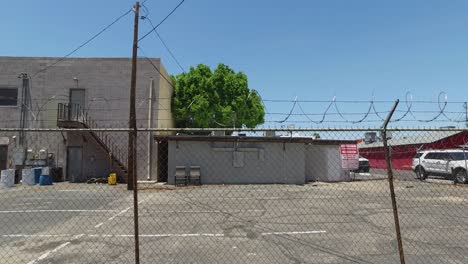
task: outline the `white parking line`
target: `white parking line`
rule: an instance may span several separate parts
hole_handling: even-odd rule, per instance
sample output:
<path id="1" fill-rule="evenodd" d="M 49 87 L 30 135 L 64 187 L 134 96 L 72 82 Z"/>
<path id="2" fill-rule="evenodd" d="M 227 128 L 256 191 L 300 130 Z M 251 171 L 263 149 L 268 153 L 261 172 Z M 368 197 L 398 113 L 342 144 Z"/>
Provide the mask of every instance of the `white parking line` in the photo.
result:
<path id="1" fill-rule="evenodd" d="M 49 237 L 47 238 L 54 237 L 73 237 L 73 235 L 71 234 L 8 234 L 6 235 L 2 235 L 3 238 L 33 238 L 35 237 L 40 238 Z"/>
<path id="2" fill-rule="evenodd" d="M 274 235 L 296 235 L 311 234 L 315 234 L 326 233 L 326 231 L 322 230 L 318 230 L 316 231 L 299 231 L 281 232 L 272 232 L 262 233 L 263 236 Z"/>
<path id="3" fill-rule="evenodd" d="M 69 241 L 62 244 L 51 250 L 46 252 L 37 258 L 27 263 L 28 264 L 33 264 L 44 259 L 48 257 L 52 254 L 64 248 L 69 245 L 73 241 L 78 239 L 86 235 L 84 234 L 84 233 L 72 237 Z M 53 212 L 57 211 L 62 212 L 71 212 L 69 211 L 78 212 L 105 212 L 116 211 L 114 210 L 25 210 L 17 212 L 40 212 L 45 211 L 49 212 L 53 211 Z M 133 208 L 133 205 L 122 210 L 113 216 L 108 219 L 107 221 L 111 221 L 117 217 L 123 214 L 132 208 Z M 96 225 L 95 228 L 102 226 L 105 223 L 103 222 Z M 17 236 L 19 235 L 5 235 L 1 237 L 12 237 Z M 44 235 L 29 235 L 31 236 L 27 236 L 28 237 L 40 237 Z M 64 235 L 51 235 L 58 237 Z M 143 200 L 139 202 L 140 205 L 143 201 Z M 27 237 L 25 236 L 27 235 L 22 235 L 23 237 Z M 5 211 L 0 211 L 1 212 L 7 212 Z M 87 235 L 85 236 L 90 236 L 92 235 Z"/>
<path id="4" fill-rule="evenodd" d="M 75 209 L 47 209 L 25 210 L 8 210 L 0 211 L 0 214 L 21 213 L 55 213 L 53 212 L 62 213 L 78 213 L 82 212 L 87 213 L 102 213 L 117 212 L 119 213 L 109 218 L 108 220 L 112 220 L 121 215 L 129 211 L 134 206 L 131 206 L 121 211 L 115 210 L 97 210 Z M 150 211 L 154 213 L 189 213 L 187 214 L 194 213 L 233 213 L 256 212 L 263 212 L 267 210 L 261 209 L 257 209 L 235 210 L 172 210 L 168 211 L 162 210 L 148 210 L 144 208 L 140 208 L 140 212 Z"/>
<path id="5" fill-rule="evenodd" d="M 112 221 L 113 220 L 117 217 L 127 212 L 132 208 L 133 208 L 133 206 L 129 206 L 131 207 L 128 207 L 120 211 L 120 212 L 113 216 L 108 219 L 108 221 Z"/>
<path id="6" fill-rule="evenodd" d="M 8 210 L 0 211 L 0 214 L 19 213 L 43 213 L 58 212 L 65 213 L 70 212 L 68 213 L 81 212 L 88 212 L 99 213 L 106 212 L 104 213 L 110 212 L 114 212 L 118 210 L 82 210 L 78 209 L 74 210 L 74 209 L 69 210 L 51 209 L 44 209 L 42 210 Z"/>
<path id="7" fill-rule="evenodd" d="M 82 234 L 75 236 L 68 234 L 57 234 L 53 235 L 43 234 L 32 235 L 22 234 L 11 234 L 7 235 L 0 236 L 4 238 L 8 238 L 25 237 L 30 238 L 55 237 L 71 237 L 73 236 L 72 240 L 83 237 L 91 237 L 95 238 L 97 237 L 104 238 L 127 237 L 133 237 L 133 234 L 115 234 L 117 235 L 109 234 Z M 174 233 L 169 233 L 165 234 L 140 234 L 139 237 L 149 237 L 147 238 L 156 237 L 225 237 L 225 234 L 221 233 L 184 233 L 180 234 Z M 282 235 L 301 235 L 316 234 L 327 233 L 323 230 L 313 230 L 311 231 L 295 231 L 273 232 L 265 232 L 260 234 L 261 236 Z M 56 250 L 47 254 L 49 255 L 58 250 L 53 249 Z"/>
<path id="8" fill-rule="evenodd" d="M 281 197 L 199 197 L 201 198 L 197 198 L 197 200 L 223 200 L 227 199 L 238 200 L 274 200 L 285 199 Z"/>
<path id="9" fill-rule="evenodd" d="M 108 221 L 112 221 L 113 220 L 117 217 L 127 212 L 134 207 L 132 206 L 130 206 L 126 208 L 121 211 L 115 215 L 109 218 Z M 141 200 L 137 203 L 139 204 L 142 204 L 145 200 Z"/>
<path id="10" fill-rule="evenodd" d="M 81 234 L 73 237 L 72 240 L 64 243 L 51 250 L 46 252 L 37 258 L 27 263 L 28 264 L 33 264 L 42 260 L 46 258 L 50 255 L 64 248 L 70 244 L 74 240 L 81 238 L 85 234 Z"/>
<path id="11" fill-rule="evenodd" d="M 253 212 L 263 212 L 267 211 L 263 209 L 257 209 L 237 210 L 181 210 L 179 211 L 175 210 L 167 211 L 159 210 L 153 211 L 155 210 L 150 210 L 140 209 L 141 212 L 149 211 L 153 213 L 189 213 L 187 214 L 196 213 L 234 213 Z"/>

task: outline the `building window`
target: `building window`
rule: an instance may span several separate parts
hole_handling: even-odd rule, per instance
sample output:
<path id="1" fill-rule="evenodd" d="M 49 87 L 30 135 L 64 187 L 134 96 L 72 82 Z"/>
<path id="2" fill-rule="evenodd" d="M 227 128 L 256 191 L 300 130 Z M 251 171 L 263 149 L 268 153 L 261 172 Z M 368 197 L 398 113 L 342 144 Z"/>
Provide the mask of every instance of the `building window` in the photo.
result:
<path id="1" fill-rule="evenodd" d="M 0 86 L 0 106 L 17 106 L 18 98 L 18 89 L 16 88 L 1 88 Z"/>

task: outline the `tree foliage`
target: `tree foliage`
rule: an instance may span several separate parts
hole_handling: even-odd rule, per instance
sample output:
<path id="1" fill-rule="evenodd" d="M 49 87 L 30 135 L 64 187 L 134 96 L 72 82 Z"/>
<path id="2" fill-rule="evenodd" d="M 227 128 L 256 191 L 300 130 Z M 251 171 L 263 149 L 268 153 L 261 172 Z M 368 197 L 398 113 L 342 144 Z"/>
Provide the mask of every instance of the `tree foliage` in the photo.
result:
<path id="1" fill-rule="evenodd" d="M 234 71 L 224 64 L 219 64 L 217 68 L 213 71 L 207 66 L 201 64 L 196 67 L 191 67 L 189 73 L 182 73 L 176 76 L 172 76 L 175 87 L 172 99 L 172 106 L 176 127 L 198 127 L 202 128 L 213 127 L 241 127 L 245 126 L 251 128 L 263 123 L 265 113 L 261 98 L 257 91 L 248 88 L 248 77 L 243 73 Z"/>

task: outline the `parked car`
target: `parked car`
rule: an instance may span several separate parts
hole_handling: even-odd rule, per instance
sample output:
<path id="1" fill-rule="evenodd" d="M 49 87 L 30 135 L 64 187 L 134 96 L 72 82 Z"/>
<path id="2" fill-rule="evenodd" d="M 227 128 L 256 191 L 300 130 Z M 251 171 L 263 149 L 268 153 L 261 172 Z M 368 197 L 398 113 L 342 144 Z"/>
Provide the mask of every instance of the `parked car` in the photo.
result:
<path id="1" fill-rule="evenodd" d="M 370 165 L 369 160 L 359 155 L 359 169 L 352 171 L 357 173 L 364 172 L 368 173 L 370 169 Z"/>
<path id="2" fill-rule="evenodd" d="M 461 149 L 448 149 L 446 150 L 427 150 L 418 152 L 413 159 L 412 168 L 418 178 L 423 180 L 432 175 L 435 176 L 441 176 L 459 183 L 467 183 L 468 181 L 467 173 L 468 157 L 468 151 Z"/>

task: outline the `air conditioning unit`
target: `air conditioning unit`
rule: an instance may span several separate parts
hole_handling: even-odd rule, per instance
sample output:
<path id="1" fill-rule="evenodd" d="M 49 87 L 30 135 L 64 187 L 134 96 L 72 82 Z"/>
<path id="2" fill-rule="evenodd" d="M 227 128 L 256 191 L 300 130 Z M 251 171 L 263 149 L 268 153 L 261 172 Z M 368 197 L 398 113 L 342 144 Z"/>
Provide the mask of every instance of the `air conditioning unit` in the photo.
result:
<path id="1" fill-rule="evenodd" d="M 377 133 L 375 132 L 366 132 L 364 135 L 364 141 L 366 144 L 370 144 L 376 142 L 377 140 Z"/>
<path id="2" fill-rule="evenodd" d="M 216 131 L 212 131 L 211 135 L 214 136 L 225 136 L 225 131 L 219 130 L 214 130 Z"/>
<path id="3" fill-rule="evenodd" d="M 48 158 L 48 153 L 47 149 L 41 149 L 39 152 L 39 157 L 37 158 L 44 160 Z"/>
<path id="4" fill-rule="evenodd" d="M 35 158 L 35 154 L 33 150 L 34 149 L 27 149 L 27 153 L 26 151 L 27 155 L 26 156 L 28 160 L 36 159 Z"/>

